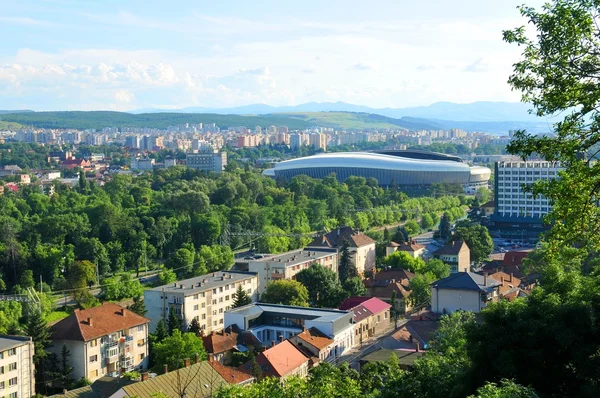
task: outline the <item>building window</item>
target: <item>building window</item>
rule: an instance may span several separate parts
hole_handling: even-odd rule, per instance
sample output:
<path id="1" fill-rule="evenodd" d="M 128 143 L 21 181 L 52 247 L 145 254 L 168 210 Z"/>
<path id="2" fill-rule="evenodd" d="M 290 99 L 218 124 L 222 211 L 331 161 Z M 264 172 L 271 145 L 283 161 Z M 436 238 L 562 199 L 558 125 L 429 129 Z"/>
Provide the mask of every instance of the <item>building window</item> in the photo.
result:
<path id="1" fill-rule="evenodd" d="M 201 306 L 201 308 L 205 308 L 206 304 L 204 303 L 202 303 Z"/>
<path id="2" fill-rule="evenodd" d="M 225 297 L 226 302 L 227 301 L 230 300 L 230 296 L 228 295 L 226 296 Z"/>
<path id="3" fill-rule="evenodd" d="M 139 357 L 140 357 L 140 361 L 142 361 L 145 357 L 145 353 L 141 353 Z"/>
<path id="4" fill-rule="evenodd" d="M 3 381 L 1 382 L 0 383 L 0 391 L 4 390 L 5 386 L 5 382 Z"/>
<path id="5" fill-rule="evenodd" d="M 144 330 L 144 325 L 141 325 L 137 327 L 137 331 L 139 332 L 143 332 Z"/>
<path id="6" fill-rule="evenodd" d="M 16 377 L 9 379 L 9 387 L 12 386 L 18 385 L 17 384 L 18 380 L 17 377 Z"/>
<path id="7" fill-rule="evenodd" d="M 17 362 L 15 362 L 10 364 L 9 363 L 9 367 L 8 372 L 13 371 L 17 369 Z"/>
<path id="8" fill-rule="evenodd" d="M 220 324 L 223 324 L 224 322 L 223 318 L 222 320 L 221 318 L 219 321 Z"/>
<path id="9" fill-rule="evenodd" d="M 217 321 L 215 321 L 217 320 L 213 321 L 213 326 L 217 326 Z"/>
<path id="10" fill-rule="evenodd" d="M 193 297 L 194 300 L 197 300 L 198 298 L 198 294 L 195 294 Z"/>
<path id="11" fill-rule="evenodd" d="M 16 355 L 16 348 L 13 348 L 8 350 L 8 355 L 9 357 L 15 355 Z"/>
<path id="12" fill-rule="evenodd" d="M 223 286 L 219 287 L 219 292 L 223 292 L 223 287 L 221 287 Z"/>
<path id="13" fill-rule="evenodd" d="M 137 346 L 140 347 L 145 345 L 145 339 L 139 339 L 137 342 Z"/>
<path id="14" fill-rule="evenodd" d="M 223 301 L 223 297 L 220 297 L 219 299 L 219 303 L 222 303 Z"/>
<path id="15" fill-rule="evenodd" d="M 213 299 L 212 302 L 213 305 L 216 305 L 217 304 L 217 300 L 215 299 Z"/>
<path id="16" fill-rule="evenodd" d="M 216 310 L 213 310 L 213 316 L 216 316 L 217 312 Z"/>
<path id="17" fill-rule="evenodd" d="M 18 393 L 16 392 L 12 392 L 11 394 L 10 392 L 9 398 L 16 398 L 18 397 Z"/>
<path id="18" fill-rule="evenodd" d="M 0 366 L 0 375 L 4 374 L 4 366 Z"/>
<path id="19" fill-rule="evenodd" d="M 98 339 L 93 339 L 95 340 L 91 340 L 90 343 L 90 347 L 96 347 L 98 343 L 97 340 Z"/>
<path id="20" fill-rule="evenodd" d="M 213 290 L 213 294 L 216 294 L 217 293 L 217 289 L 215 287 Z"/>
<path id="21" fill-rule="evenodd" d="M 206 318 L 206 314 L 202 314 L 202 319 L 205 320 Z"/>
<path id="22" fill-rule="evenodd" d="M 93 355 L 89 357 L 89 362 L 94 363 L 92 362 L 97 362 L 98 358 L 98 356 L 97 355 Z"/>
<path id="23" fill-rule="evenodd" d="M 194 311 L 197 311 L 199 309 L 199 305 L 194 305 Z"/>

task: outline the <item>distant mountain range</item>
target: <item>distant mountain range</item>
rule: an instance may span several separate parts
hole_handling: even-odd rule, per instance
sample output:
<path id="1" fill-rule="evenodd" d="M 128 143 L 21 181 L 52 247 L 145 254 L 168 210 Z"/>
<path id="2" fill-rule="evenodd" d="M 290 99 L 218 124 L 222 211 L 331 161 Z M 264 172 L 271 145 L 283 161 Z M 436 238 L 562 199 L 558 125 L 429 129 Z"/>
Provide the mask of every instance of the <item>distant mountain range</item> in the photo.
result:
<path id="1" fill-rule="evenodd" d="M 522 103 L 496 102 L 477 102 L 466 104 L 462 104 L 447 102 L 438 102 L 428 106 L 401 108 L 374 108 L 342 102 L 310 102 L 294 106 L 284 106 L 276 107 L 264 104 L 255 104 L 237 107 L 225 108 L 194 107 L 178 109 L 141 109 L 129 112 L 134 114 L 163 112 L 176 113 L 212 113 L 216 114 L 261 115 L 276 113 L 313 112 L 355 112 L 376 114 L 396 119 L 406 117 L 426 119 L 435 119 L 457 121 L 482 122 L 541 122 L 535 115 L 529 114 L 530 105 Z"/>

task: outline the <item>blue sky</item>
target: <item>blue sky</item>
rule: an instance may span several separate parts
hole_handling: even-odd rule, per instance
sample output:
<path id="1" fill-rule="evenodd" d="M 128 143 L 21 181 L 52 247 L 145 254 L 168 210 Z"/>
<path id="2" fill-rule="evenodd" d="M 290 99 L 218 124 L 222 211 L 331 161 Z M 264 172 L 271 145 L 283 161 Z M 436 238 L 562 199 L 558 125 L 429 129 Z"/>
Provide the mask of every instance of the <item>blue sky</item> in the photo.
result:
<path id="1" fill-rule="evenodd" d="M 501 30 L 525 24 L 515 7 L 525 1 L 528 5 L 541 6 L 542 0 L 425 0 L 355 1 L 351 0 L 291 1 L 124 1 L 0 0 L 0 109 L 69 110 L 130 110 L 142 108 L 223 107 L 260 103 L 275 105 L 292 105 L 312 101 L 342 101 L 376 107 L 397 107 L 427 105 L 437 101 L 470 102 L 482 100 L 501 101 L 519 101 L 519 94 L 511 91 L 506 82 L 513 63 L 519 59 L 520 50 L 501 41 Z"/>

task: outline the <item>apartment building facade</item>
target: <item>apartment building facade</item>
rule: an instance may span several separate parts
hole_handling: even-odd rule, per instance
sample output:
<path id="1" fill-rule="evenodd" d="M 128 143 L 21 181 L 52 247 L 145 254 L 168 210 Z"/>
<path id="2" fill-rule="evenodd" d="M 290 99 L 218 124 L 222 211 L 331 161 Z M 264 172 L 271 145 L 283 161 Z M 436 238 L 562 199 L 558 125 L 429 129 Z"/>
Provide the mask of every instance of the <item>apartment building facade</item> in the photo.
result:
<path id="1" fill-rule="evenodd" d="M 325 248 L 309 249 L 301 249 L 275 255 L 266 257 L 262 259 L 250 261 L 248 265 L 248 270 L 257 273 L 260 281 L 259 288 L 260 293 L 264 292 L 270 282 L 283 279 L 295 279 L 296 274 L 309 267 L 314 263 L 318 264 L 330 269 L 337 274 L 338 264 L 338 251 L 334 248 Z"/>
<path id="2" fill-rule="evenodd" d="M 240 285 L 253 301 L 257 301 L 259 284 L 257 273 L 253 272 L 221 271 L 175 282 L 171 284 L 149 289 L 144 292 L 144 300 L 147 311 L 147 316 L 151 319 L 150 328 L 153 332 L 161 319 L 166 320 L 172 307 L 177 316 L 181 318 L 183 327 L 187 328 L 195 317 L 206 334 L 224 329 L 224 313 L 231 308 L 235 299 L 234 294 Z"/>
<path id="3" fill-rule="evenodd" d="M 76 379 L 86 377 L 92 382 L 104 376 L 116 377 L 128 371 L 148 369 L 148 328 L 150 320 L 113 303 L 104 303 L 100 306 L 82 310 L 76 309 L 71 315 L 52 326 L 51 333 L 53 346 L 49 350 L 60 356 L 63 345 L 67 347 L 71 353 L 69 362 L 73 369 L 72 376 Z"/>
<path id="4" fill-rule="evenodd" d="M 224 171 L 224 169 L 227 164 L 227 152 L 220 152 L 212 153 L 186 153 L 186 167 L 198 170 L 208 172 L 220 173 Z"/>
<path id="5" fill-rule="evenodd" d="M 525 192 L 524 187 L 530 185 L 539 180 L 550 180 L 558 177 L 559 171 L 563 169 L 560 162 L 536 161 L 504 161 L 495 163 L 495 183 L 496 201 L 495 210 L 491 220 L 498 225 L 505 224 L 518 224 L 535 226 L 535 224 L 541 225 L 543 216 L 549 213 L 551 205 L 547 197 L 541 196 L 534 197 L 531 193 Z"/>
<path id="6" fill-rule="evenodd" d="M 0 335 L 0 396 L 8 398 L 28 398 L 35 395 L 34 365 L 33 364 L 34 347 L 31 337 L 19 336 Z"/>

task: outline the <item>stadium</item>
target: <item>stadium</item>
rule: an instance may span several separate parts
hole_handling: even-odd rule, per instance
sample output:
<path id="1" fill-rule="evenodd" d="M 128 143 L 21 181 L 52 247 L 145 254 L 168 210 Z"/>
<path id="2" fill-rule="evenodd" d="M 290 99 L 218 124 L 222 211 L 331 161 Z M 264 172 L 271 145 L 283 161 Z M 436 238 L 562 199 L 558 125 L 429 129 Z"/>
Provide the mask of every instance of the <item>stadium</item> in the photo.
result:
<path id="1" fill-rule="evenodd" d="M 406 151 L 406 157 L 401 150 L 391 153 L 357 152 L 328 153 L 293 159 L 277 163 L 274 168 L 265 170 L 263 174 L 270 177 L 288 180 L 298 175 L 305 175 L 315 178 L 323 178 L 335 173 L 337 179 L 342 182 L 351 176 L 358 176 L 366 178 L 376 178 L 381 186 L 389 186 L 393 185 L 411 187 L 427 186 L 436 183 L 460 184 L 466 186 L 486 186 L 490 178 L 491 170 L 485 167 L 473 166 L 463 163 L 460 158 L 426 152 L 412 151 Z"/>

